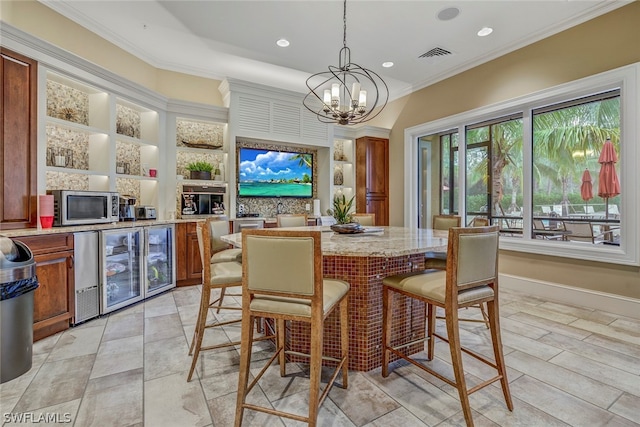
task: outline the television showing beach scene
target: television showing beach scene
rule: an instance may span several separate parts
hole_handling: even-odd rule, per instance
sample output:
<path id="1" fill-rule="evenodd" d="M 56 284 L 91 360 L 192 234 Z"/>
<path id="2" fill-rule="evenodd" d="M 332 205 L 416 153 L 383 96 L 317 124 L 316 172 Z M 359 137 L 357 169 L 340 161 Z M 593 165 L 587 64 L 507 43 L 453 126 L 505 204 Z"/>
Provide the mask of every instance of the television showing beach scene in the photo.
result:
<path id="1" fill-rule="evenodd" d="M 309 153 L 302 153 L 291 151 L 279 151 L 241 147 L 238 154 L 238 197 L 288 197 L 309 198 L 313 197 L 313 155 Z"/>

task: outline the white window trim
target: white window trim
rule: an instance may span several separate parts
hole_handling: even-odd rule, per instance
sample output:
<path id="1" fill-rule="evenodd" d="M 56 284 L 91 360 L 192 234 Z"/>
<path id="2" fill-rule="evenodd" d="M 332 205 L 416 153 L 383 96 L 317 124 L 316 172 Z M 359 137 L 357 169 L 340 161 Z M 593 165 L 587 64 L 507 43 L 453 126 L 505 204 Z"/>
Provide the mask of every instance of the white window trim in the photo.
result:
<path id="1" fill-rule="evenodd" d="M 640 84 L 640 62 L 513 99 L 405 129 L 404 152 L 405 173 L 404 178 L 404 198 L 405 202 L 404 225 L 410 228 L 417 228 L 418 198 L 418 165 L 416 153 L 418 145 L 418 138 L 458 127 L 460 148 L 459 159 L 465 159 L 464 126 L 516 112 L 522 112 L 525 129 L 530 126 L 532 109 L 570 99 L 576 98 L 620 86 L 621 96 L 621 112 L 620 177 L 623 194 L 621 201 L 621 227 L 623 233 L 621 246 L 597 246 L 586 244 L 551 242 L 538 239 L 501 237 L 500 249 L 609 263 L 640 266 L 640 191 L 638 169 L 640 165 L 640 98 L 638 91 Z M 532 143 L 530 133 L 525 130 L 523 143 L 523 204 L 531 207 L 531 169 Z M 465 217 L 464 194 L 461 190 L 459 203 L 461 216 Z M 465 167 L 460 167 L 458 181 L 462 186 L 465 182 Z M 524 229 L 528 231 L 531 227 L 531 218 L 528 214 L 524 220 Z"/>

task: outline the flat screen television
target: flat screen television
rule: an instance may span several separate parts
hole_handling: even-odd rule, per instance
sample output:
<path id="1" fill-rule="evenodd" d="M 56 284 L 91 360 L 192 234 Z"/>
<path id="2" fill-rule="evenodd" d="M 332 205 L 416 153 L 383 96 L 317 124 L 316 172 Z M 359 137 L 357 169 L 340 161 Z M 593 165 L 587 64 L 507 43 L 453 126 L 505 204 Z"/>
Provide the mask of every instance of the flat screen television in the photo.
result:
<path id="1" fill-rule="evenodd" d="M 313 154 L 293 151 L 282 151 L 240 147 L 238 154 L 238 197 L 280 197 L 313 198 Z"/>

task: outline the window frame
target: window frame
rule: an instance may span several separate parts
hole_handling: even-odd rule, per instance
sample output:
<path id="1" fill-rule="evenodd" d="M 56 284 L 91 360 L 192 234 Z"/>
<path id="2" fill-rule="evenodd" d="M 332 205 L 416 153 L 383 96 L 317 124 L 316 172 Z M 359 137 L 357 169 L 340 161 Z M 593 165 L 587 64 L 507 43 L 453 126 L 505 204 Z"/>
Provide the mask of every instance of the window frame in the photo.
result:
<path id="1" fill-rule="evenodd" d="M 440 133 L 444 130 L 458 129 L 459 159 L 466 159 L 466 126 L 514 114 L 522 114 L 523 126 L 523 206 L 531 206 L 532 200 L 531 188 L 532 172 L 532 118 L 533 110 L 617 88 L 620 88 L 620 132 L 621 136 L 620 179 L 624 193 L 621 203 L 621 226 L 624 236 L 620 246 L 598 246 L 546 241 L 532 238 L 532 213 L 530 209 L 525 213 L 523 220 L 524 235 L 520 238 L 500 237 L 500 249 L 522 252 L 626 265 L 640 266 L 640 189 L 636 188 L 639 181 L 638 168 L 640 161 L 640 119 L 640 98 L 637 91 L 640 86 L 640 63 L 630 65 L 549 88 L 513 99 L 468 111 L 405 129 L 404 152 L 405 173 L 404 178 L 404 225 L 414 229 L 417 223 L 416 212 L 416 184 L 418 173 L 415 152 L 417 141 L 421 136 Z M 466 217 L 464 198 L 466 191 L 466 168 L 461 167 L 457 179 L 461 189 L 458 202 L 460 216 Z"/>

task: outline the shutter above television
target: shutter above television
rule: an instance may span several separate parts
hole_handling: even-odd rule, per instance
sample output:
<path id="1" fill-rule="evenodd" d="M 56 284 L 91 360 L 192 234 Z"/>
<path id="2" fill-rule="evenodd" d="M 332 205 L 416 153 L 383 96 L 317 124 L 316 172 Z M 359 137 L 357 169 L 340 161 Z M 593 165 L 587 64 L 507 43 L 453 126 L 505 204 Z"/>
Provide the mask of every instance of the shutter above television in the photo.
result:
<path id="1" fill-rule="evenodd" d="M 237 109 L 233 110 L 233 115 L 236 119 L 236 134 L 246 136 L 263 138 L 269 140 L 281 140 L 288 141 L 293 140 L 305 144 L 326 146 L 332 138 L 329 125 L 318 121 L 316 117 L 303 106 L 302 101 L 298 102 L 277 98 L 268 98 L 252 93 L 238 93 L 237 98 Z"/>

